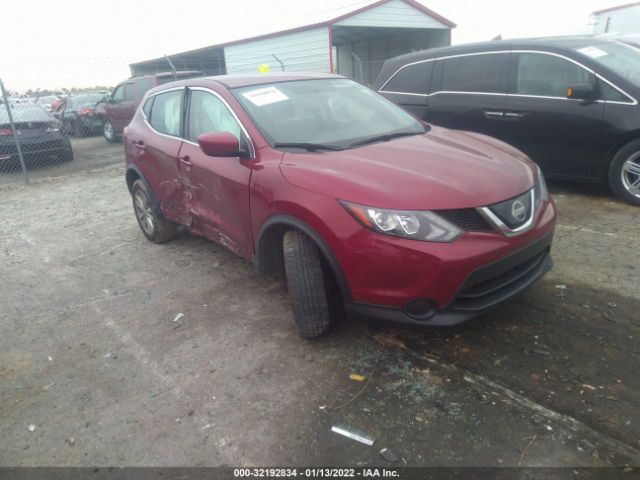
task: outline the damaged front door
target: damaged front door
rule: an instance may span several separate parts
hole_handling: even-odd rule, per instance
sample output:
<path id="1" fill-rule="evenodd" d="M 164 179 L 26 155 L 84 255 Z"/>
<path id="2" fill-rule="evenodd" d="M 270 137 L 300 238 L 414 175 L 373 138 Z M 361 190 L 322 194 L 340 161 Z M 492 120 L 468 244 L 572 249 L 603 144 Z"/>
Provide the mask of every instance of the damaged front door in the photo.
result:
<path id="1" fill-rule="evenodd" d="M 197 137 L 202 134 L 213 132 L 229 132 L 237 138 L 240 144 L 248 144 L 248 140 L 240 125 L 224 101 L 215 93 L 206 89 L 194 88 L 189 90 L 185 130 L 185 141 L 180 150 L 178 158 L 178 167 L 185 194 L 186 206 L 191 217 L 191 226 L 193 232 L 202 234 L 224 245 L 245 258 L 251 257 L 252 243 L 249 204 L 249 186 L 252 160 L 244 160 L 237 157 L 212 157 L 203 153 L 197 142 Z"/>

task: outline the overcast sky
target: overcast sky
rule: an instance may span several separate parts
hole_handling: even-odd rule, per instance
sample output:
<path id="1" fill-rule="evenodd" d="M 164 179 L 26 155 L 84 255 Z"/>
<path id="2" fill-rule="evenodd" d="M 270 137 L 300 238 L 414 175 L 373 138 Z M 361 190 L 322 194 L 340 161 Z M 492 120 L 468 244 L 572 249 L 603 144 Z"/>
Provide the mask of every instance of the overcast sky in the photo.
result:
<path id="1" fill-rule="evenodd" d="M 112 86 L 129 76 L 128 63 L 195 48 L 275 31 L 284 28 L 311 23 L 334 10 L 351 4 L 356 8 L 363 3 L 357 0 L 212 0 L 182 0 L 178 2 L 122 0 L 111 0 L 105 3 L 88 0 L 64 0 L 12 1 L 2 1 L 0 21 L 0 77 L 9 89 L 22 91 L 31 88 L 51 88 L 102 85 Z M 453 44 L 488 40 L 499 34 L 506 38 L 582 33 L 590 33 L 589 18 L 592 11 L 624 3 L 628 0 L 489 0 L 477 1 L 455 0 L 418 0 L 426 6 L 457 24 L 452 36 Z"/>

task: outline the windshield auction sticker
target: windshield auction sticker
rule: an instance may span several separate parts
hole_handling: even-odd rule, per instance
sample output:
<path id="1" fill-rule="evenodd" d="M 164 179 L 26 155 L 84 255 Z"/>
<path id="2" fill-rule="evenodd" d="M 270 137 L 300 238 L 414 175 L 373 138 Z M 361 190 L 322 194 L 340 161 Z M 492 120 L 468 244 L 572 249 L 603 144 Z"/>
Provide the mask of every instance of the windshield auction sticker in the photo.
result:
<path id="1" fill-rule="evenodd" d="M 259 107 L 270 104 L 282 101 L 289 100 L 287 96 L 275 87 L 265 87 L 267 88 L 262 88 L 243 93 L 242 95 L 251 102 L 255 105 Z"/>

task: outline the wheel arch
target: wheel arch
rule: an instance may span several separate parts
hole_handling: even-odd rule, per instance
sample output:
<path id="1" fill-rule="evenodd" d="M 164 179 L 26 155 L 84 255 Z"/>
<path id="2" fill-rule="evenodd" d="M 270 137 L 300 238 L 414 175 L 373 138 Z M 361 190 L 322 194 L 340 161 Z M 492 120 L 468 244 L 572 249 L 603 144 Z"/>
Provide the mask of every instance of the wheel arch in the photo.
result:
<path id="1" fill-rule="evenodd" d="M 604 165 L 604 169 L 603 173 L 605 178 L 607 177 L 608 173 L 611 163 L 619 151 L 630 143 L 634 141 L 640 140 L 640 129 L 638 129 L 627 132 L 618 139 L 611 147 L 608 152 L 606 164 Z"/>
<path id="2" fill-rule="evenodd" d="M 290 215 L 280 214 L 269 218 L 263 224 L 257 237 L 256 245 L 255 264 L 258 271 L 262 274 L 269 275 L 284 276 L 284 259 L 282 249 L 282 240 L 285 232 L 291 229 L 297 229 L 306 235 L 316 244 L 333 273 L 345 305 L 352 303 L 353 297 L 342 268 L 331 248 L 326 241 L 313 227 L 301 220 Z"/>
<path id="3" fill-rule="evenodd" d="M 125 176 L 126 183 L 130 194 L 132 194 L 133 185 L 136 180 L 140 180 L 144 183 L 148 193 L 154 212 L 154 213 L 162 215 L 160 205 L 150 184 L 147 179 L 143 173 L 138 167 L 134 165 L 130 165 L 127 169 Z"/>

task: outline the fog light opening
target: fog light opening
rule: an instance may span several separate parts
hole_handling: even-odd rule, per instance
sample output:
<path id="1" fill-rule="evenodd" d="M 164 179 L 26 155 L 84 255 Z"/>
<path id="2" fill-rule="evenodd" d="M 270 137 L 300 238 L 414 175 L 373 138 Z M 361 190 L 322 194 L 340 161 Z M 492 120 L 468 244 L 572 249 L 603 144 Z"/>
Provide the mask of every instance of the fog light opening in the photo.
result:
<path id="1" fill-rule="evenodd" d="M 427 321 L 437 313 L 437 305 L 433 300 L 427 299 L 419 299 L 408 302 L 403 309 L 404 313 L 411 318 L 420 321 Z"/>

